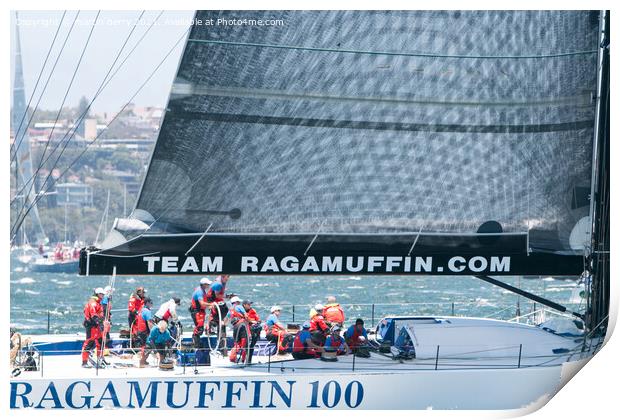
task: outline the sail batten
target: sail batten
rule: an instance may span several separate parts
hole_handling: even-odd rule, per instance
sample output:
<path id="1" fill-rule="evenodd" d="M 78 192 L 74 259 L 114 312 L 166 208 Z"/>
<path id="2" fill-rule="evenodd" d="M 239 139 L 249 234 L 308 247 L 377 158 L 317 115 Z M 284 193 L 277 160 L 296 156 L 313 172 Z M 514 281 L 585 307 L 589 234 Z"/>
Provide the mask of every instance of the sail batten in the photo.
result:
<path id="1" fill-rule="evenodd" d="M 306 118 L 279 117 L 242 114 L 229 114 L 201 112 L 172 111 L 168 119 L 194 120 L 201 120 L 219 122 L 272 125 L 287 126 L 320 127 L 363 130 L 405 131 L 418 132 L 475 133 L 543 133 L 548 132 L 571 131 L 589 128 L 593 126 L 595 120 L 580 121 L 552 124 L 510 125 L 469 125 L 447 124 L 422 124 L 352 120 L 341 120 Z"/>
<path id="2" fill-rule="evenodd" d="M 218 45 L 230 45 L 248 47 L 270 48 L 307 51 L 336 53 L 339 54 L 355 54 L 378 55 L 393 56 L 412 57 L 435 58 L 474 59 L 491 59 L 495 60 L 508 59 L 536 59 L 553 58 L 597 54 L 598 50 L 595 49 L 582 51 L 553 52 L 540 54 L 506 55 L 452 55 L 435 53 L 413 52 L 381 51 L 371 51 L 340 49 L 321 48 L 305 46 L 273 44 L 266 44 L 228 41 L 190 38 L 187 42 L 194 42 Z"/>

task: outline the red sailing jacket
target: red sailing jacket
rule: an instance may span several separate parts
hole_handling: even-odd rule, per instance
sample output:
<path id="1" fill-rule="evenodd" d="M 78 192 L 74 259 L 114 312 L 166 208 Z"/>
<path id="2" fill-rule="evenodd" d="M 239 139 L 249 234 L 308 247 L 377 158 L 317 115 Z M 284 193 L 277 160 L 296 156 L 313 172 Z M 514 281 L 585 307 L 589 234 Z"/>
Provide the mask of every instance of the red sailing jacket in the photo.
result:
<path id="1" fill-rule="evenodd" d="M 260 318 L 257 313 L 252 307 L 248 312 L 247 310 L 247 316 L 250 321 L 260 322 Z"/>
<path id="2" fill-rule="evenodd" d="M 293 343 L 293 347 L 292 351 L 295 353 L 303 353 L 315 356 L 316 352 L 314 348 L 309 348 L 307 342 L 306 342 L 308 338 L 312 338 L 310 332 L 305 330 L 300 330 L 295 336 Z"/>
<path id="3" fill-rule="evenodd" d="M 316 314 L 318 315 L 313 316 L 310 322 L 310 331 L 314 331 L 319 330 L 322 332 L 326 332 L 330 329 L 329 328 L 325 322 L 323 317 L 324 316 Z"/>
<path id="4" fill-rule="evenodd" d="M 136 319 L 136 328 L 138 332 L 145 332 L 143 331 L 149 332 L 150 330 L 148 323 L 144 320 L 143 316 L 143 310 L 144 308 L 145 307 L 141 308 Z"/>
<path id="5" fill-rule="evenodd" d="M 84 308 L 84 316 L 86 321 L 93 327 L 98 325 L 99 321 L 103 320 L 103 310 L 101 305 L 97 296 L 92 296 L 86 304 Z"/>
<path id="6" fill-rule="evenodd" d="M 344 312 L 341 307 L 338 303 L 331 303 L 333 304 L 328 304 L 324 307 L 323 312 L 323 316 L 326 321 L 333 323 L 343 324 L 345 320 Z"/>
<path id="7" fill-rule="evenodd" d="M 134 294 L 132 294 L 129 299 L 128 304 L 128 310 L 130 313 L 134 313 L 138 314 L 142 308 L 145 301 L 138 296 Z"/>
<path id="8" fill-rule="evenodd" d="M 207 302 L 223 302 L 225 297 L 225 294 L 226 284 L 222 283 L 218 283 L 222 285 L 222 289 L 218 292 L 213 291 L 213 285 L 212 285 L 207 294 L 206 299 Z"/>
<path id="9" fill-rule="evenodd" d="M 232 307 L 229 312 L 229 313 L 231 320 L 232 325 L 235 325 L 238 320 L 242 320 L 245 319 L 245 314 L 242 313 L 235 310 L 235 306 L 232 306 Z"/>
<path id="10" fill-rule="evenodd" d="M 205 312 L 205 307 L 200 303 L 201 299 L 205 304 L 207 301 L 207 292 L 199 286 L 195 289 L 191 299 L 191 303 L 190 307 L 192 311 L 199 312 Z"/>

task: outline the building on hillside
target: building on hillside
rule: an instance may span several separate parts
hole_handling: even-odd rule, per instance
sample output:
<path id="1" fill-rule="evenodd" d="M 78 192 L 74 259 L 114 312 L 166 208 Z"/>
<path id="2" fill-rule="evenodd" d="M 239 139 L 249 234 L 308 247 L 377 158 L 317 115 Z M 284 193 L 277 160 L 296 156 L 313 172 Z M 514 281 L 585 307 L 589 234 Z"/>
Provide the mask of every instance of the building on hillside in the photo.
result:
<path id="1" fill-rule="evenodd" d="M 93 207 L 93 194 L 92 187 L 81 183 L 74 182 L 70 183 L 56 184 L 57 198 L 56 196 L 58 206 L 72 205 L 71 206 Z"/>

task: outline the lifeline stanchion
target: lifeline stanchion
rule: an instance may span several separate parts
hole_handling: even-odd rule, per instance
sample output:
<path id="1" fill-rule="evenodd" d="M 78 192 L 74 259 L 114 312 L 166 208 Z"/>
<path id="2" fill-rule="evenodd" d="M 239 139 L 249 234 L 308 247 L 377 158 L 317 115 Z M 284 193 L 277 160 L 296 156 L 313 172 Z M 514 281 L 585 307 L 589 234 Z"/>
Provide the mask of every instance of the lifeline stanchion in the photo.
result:
<path id="1" fill-rule="evenodd" d="M 352 371 L 355 371 L 355 363 L 356 357 L 355 353 L 353 353 L 352 366 Z"/>
<path id="2" fill-rule="evenodd" d="M 47 314 L 47 334 L 50 334 L 50 312 L 48 309 Z"/>
<path id="3" fill-rule="evenodd" d="M 438 344 L 437 348 L 436 353 L 435 370 L 438 370 L 438 360 L 440 347 Z"/>
<path id="4" fill-rule="evenodd" d="M 109 286 L 109 294 L 108 296 L 109 302 L 106 308 L 106 312 L 104 315 L 104 325 L 103 332 L 101 340 L 101 357 L 97 359 L 97 370 L 101 362 L 102 364 L 104 357 L 106 348 L 107 338 L 109 332 L 109 328 L 110 312 L 116 277 L 116 266 L 113 266 L 112 276 L 110 278 L 108 286 Z"/>
<path id="5" fill-rule="evenodd" d="M 517 367 L 520 368 L 521 364 L 522 350 L 522 344 L 520 344 L 519 348 L 518 365 Z"/>

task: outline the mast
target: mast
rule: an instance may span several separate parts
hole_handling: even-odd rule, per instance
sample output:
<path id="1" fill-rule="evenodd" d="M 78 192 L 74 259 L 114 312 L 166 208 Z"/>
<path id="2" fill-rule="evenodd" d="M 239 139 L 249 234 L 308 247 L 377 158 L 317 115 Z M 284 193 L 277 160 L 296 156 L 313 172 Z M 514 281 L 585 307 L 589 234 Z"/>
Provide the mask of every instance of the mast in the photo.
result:
<path id="1" fill-rule="evenodd" d="M 16 149 L 16 162 L 18 162 L 17 176 L 16 183 L 20 184 L 35 182 L 32 172 L 32 168 L 30 142 L 27 132 L 28 128 L 25 122 L 29 120 L 27 114 L 23 72 L 20 37 L 18 23 L 18 15 L 16 11 L 16 29 L 15 73 L 13 91 L 13 100 L 12 125 L 15 132 L 14 140 Z M 36 204 L 30 204 L 35 202 L 35 191 L 26 185 L 22 191 L 29 191 L 28 195 L 23 197 L 21 201 L 24 206 L 34 205 L 30 213 L 33 220 L 32 224 L 36 241 L 46 241 L 46 236 L 41 222 Z"/>
<path id="2" fill-rule="evenodd" d="M 599 48 L 596 126 L 593 148 L 593 171 L 591 189 L 591 200 L 590 215 L 592 223 L 590 252 L 587 259 L 591 280 L 587 301 L 587 328 L 590 333 L 605 332 L 609 310 L 609 285 L 610 281 L 609 264 L 609 242 L 610 238 L 609 225 L 610 198 L 609 181 L 610 156 L 609 151 L 609 120 L 610 116 L 609 107 L 610 102 L 609 95 L 609 54 L 610 30 L 609 11 L 601 11 L 600 16 L 600 43 Z"/>

